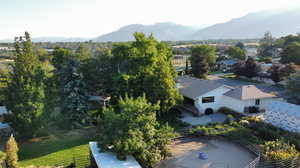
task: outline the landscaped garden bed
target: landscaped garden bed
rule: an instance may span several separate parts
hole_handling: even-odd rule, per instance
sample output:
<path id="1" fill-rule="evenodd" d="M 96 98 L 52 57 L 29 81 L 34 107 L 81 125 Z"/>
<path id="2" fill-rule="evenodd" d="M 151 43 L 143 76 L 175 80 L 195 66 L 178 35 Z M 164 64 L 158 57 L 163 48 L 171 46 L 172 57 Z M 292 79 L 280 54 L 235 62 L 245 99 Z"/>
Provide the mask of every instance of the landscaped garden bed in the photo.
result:
<path id="1" fill-rule="evenodd" d="M 214 137 L 221 136 L 226 138 L 230 140 L 246 146 L 252 145 L 260 148 L 257 149 L 262 153 L 261 163 L 259 164 L 265 166 L 276 165 L 293 166 L 295 165 L 300 166 L 299 149 L 300 151 L 300 135 L 295 133 L 289 132 L 271 125 L 264 122 L 258 118 L 254 117 L 246 117 L 236 120 L 228 120 L 222 124 L 211 124 L 207 126 L 197 126 L 189 129 L 188 134 L 198 136 L 203 136 Z M 293 155 L 290 154 L 293 153 Z"/>

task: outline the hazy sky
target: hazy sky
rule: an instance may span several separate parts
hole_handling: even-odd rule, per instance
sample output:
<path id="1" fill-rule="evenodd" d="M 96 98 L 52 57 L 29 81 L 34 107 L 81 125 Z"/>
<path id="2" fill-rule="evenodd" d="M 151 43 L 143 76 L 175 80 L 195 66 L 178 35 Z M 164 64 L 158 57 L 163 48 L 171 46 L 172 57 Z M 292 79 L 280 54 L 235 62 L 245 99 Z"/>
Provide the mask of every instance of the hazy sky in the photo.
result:
<path id="1" fill-rule="evenodd" d="M 93 37 L 116 30 L 122 26 L 135 23 L 148 24 L 169 21 L 184 25 L 209 25 L 230 20 L 231 19 L 245 15 L 251 12 L 255 12 L 268 9 L 292 7 L 300 5 L 300 0 L 0 0 L 0 39 L 11 38 L 22 34 L 25 30 L 30 32 L 33 37 L 48 36 L 81 37 Z"/>

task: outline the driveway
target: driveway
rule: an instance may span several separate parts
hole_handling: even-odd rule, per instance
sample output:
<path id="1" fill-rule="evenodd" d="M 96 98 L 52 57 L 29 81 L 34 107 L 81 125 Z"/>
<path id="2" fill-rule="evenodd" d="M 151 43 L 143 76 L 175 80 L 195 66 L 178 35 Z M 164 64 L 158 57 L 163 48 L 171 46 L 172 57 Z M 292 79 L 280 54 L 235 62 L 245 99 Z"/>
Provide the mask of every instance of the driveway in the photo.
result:
<path id="1" fill-rule="evenodd" d="M 220 113 L 216 113 L 209 115 L 203 115 L 198 117 L 193 116 L 191 113 L 187 112 L 182 112 L 183 118 L 181 118 L 182 121 L 188 123 L 193 126 L 200 125 L 206 125 L 213 122 L 216 123 L 223 123 L 226 119 L 226 115 Z"/>
<path id="2" fill-rule="evenodd" d="M 210 80 L 214 80 L 223 84 L 226 85 L 233 87 L 237 87 L 245 85 L 254 85 L 261 90 L 265 92 L 270 93 L 272 92 L 277 94 L 280 97 L 285 98 L 287 97 L 286 92 L 284 88 L 277 87 L 270 84 L 264 83 L 259 83 L 249 82 L 241 80 L 237 80 L 225 78 L 223 78 L 219 77 L 225 74 L 218 74 L 216 75 L 210 75 L 209 78 Z"/>

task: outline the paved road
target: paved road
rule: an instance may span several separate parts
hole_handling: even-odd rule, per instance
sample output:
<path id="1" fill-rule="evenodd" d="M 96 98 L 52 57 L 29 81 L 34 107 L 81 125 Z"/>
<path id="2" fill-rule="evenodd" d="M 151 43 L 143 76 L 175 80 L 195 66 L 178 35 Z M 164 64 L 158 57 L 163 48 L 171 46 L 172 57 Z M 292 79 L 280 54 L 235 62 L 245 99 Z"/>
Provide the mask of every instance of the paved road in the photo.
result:
<path id="1" fill-rule="evenodd" d="M 239 80 L 230 79 L 226 78 L 219 77 L 225 74 L 218 74 L 216 75 L 210 75 L 209 78 L 210 80 L 214 80 L 229 86 L 234 87 L 238 87 L 244 85 L 254 85 L 258 88 L 265 92 L 270 93 L 272 92 L 278 94 L 280 97 L 285 98 L 287 97 L 286 92 L 284 88 L 277 87 L 266 83 L 258 83 L 250 82 Z"/>

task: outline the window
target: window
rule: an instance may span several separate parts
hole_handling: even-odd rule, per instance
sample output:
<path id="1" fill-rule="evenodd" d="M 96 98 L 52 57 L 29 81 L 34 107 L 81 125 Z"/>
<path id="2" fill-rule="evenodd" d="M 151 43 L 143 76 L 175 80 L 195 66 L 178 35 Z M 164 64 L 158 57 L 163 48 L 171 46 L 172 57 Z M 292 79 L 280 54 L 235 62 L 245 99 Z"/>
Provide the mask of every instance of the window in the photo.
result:
<path id="1" fill-rule="evenodd" d="M 210 103 L 214 102 L 214 97 L 213 96 L 211 97 L 203 97 L 202 99 L 202 103 Z"/>
<path id="2" fill-rule="evenodd" d="M 255 105 L 260 105 L 260 99 L 256 99 L 255 101 Z"/>

